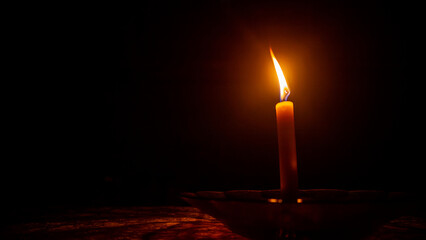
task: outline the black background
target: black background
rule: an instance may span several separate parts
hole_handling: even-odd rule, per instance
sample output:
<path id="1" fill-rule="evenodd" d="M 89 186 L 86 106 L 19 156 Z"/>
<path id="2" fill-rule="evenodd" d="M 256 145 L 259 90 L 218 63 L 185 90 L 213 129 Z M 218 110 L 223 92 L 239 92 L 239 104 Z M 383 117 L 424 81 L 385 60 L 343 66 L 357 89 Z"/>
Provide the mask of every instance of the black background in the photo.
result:
<path id="1" fill-rule="evenodd" d="M 4 118 L 8 120 L 4 125 L 5 135 L 2 182 L 6 198 L 19 206 L 32 206 L 66 204 L 182 204 L 177 195 L 182 191 L 279 188 L 278 155 L 274 106 L 279 101 L 278 82 L 269 53 L 270 45 L 283 69 L 292 93 L 288 99 L 294 102 L 300 188 L 380 189 L 406 191 L 422 190 L 425 179 L 422 166 L 424 129 L 422 56 L 421 24 L 416 5 L 386 2 L 248 1 L 183 1 L 133 4 L 18 6 L 6 23 L 8 44 L 3 45 L 9 51 L 7 67 L 11 74 L 6 77 Z"/>

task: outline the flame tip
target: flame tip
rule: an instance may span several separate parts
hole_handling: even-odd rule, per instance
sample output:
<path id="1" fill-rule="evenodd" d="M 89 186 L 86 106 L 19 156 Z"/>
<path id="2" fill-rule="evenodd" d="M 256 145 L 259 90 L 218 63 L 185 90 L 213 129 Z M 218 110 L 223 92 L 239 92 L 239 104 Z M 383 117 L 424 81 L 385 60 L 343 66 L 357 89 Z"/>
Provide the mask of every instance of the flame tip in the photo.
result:
<path id="1" fill-rule="evenodd" d="M 287 99 L 290 93 L 290 90 L 288 86 L 282 70 L 273 52 L 271 47 L 270 46 L 270 51 L 271 57 L 273 61 L 275 67 L 279 82 L 280 86 L 280 100 L 283 101 L 287 101 Z"/>

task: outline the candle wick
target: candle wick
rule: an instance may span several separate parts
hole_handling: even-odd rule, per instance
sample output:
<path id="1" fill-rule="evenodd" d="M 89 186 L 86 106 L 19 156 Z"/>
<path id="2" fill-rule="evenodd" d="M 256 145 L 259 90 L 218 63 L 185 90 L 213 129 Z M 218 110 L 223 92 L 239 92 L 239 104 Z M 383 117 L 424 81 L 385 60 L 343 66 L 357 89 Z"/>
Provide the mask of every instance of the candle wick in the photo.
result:
<path id="1" fill-rule="evenodd" d="M 284 100 L 287 101 L 288 98 L 290 94 L 290 92 L 288 92 L 285 96 Z"/>

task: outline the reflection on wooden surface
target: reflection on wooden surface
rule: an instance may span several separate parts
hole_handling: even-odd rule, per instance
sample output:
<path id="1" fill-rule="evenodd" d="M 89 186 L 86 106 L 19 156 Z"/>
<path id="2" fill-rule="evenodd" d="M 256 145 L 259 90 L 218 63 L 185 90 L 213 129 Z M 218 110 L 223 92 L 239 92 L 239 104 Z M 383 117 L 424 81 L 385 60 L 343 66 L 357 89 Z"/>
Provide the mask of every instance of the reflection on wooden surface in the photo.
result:
<path id="1" fill-rule="evenodd" d="M 15 224 L 7 227 L 3 233 L 6 239 L 120 239 L 180 239 L 184 240 L 197 239 L 223 239 L 244 240 L 245 238 L 233 233 L 221 223 L 212 217 L 199 211 L 198 209 L 190 207 L 140 207 L 114 208 L 98 208 L 81 210 L 65 211 L 64 212 L 38 216 L 30 222 Z"/>
<path id="2" fill-rule="evenodd" d="M 146 239 L 150 240 L 161 239 L 167 240 L 218 239 L 245 240 L 247 239 L 232 232 L 220 222 L 207 214 L 201 213 L 198 209 L 190 207 L 103 207 L 74 210 L 64 209 L 57 209 L 44 214 L 36 214 L 32 213 L 26 216 L 24 220 L 10 224 L 4 228 L 0 234 L 0 239 Z M 405 216 L 393 220 L 379 228 L 374 234 L 367 238 L 371 240 L 382 239 L 426 239 L 426 221 L 424 217 Z"/>

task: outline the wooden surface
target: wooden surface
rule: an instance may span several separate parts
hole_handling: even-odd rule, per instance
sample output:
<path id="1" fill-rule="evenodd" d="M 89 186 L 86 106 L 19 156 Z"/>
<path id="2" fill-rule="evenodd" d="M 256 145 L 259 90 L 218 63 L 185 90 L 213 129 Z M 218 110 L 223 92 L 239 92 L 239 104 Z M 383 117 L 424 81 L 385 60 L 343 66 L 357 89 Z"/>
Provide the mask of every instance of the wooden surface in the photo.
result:
<path id="1" fill-rule="evenodd" d="M 227 239 L 242 240 L 246 238 L 233 233 L 225 226 L 213 218 L 192 207 L 105 207 L 101 208 L 91 208 L 74 210 L 58 209 L 42 214 L 33 212 L 21 220 L 14 223 L 10 223 L 3 228 L 0 235 L 0 239 L 146 239 L 150 240 L 159 239 L 189 240 L 194 239 Z M 405 216 L 394 220 L 384 225 L 367 239 L 426 239 L 426 222 L 424 217 Z"/>
<path id="2" fill-rule="evenodd" d="M 180 239 L 184 240 L 199 239 L 227 239 L 240 240 L 247 239 L 233 233 L 222 224 L 212 217 L 206 214 L 201 213 L 198 209 L 190 207 L 135 207 L 119 208 L 108 207 L 104 208 L 94 208 L 88 209 L 56 211 L 53 213 L 37 216 L 32 216 L 24 222 L 10 225 L 6 227 L 3 231 L 1 239 L 147 239 L 151 240 L 160 239 Z"/>

